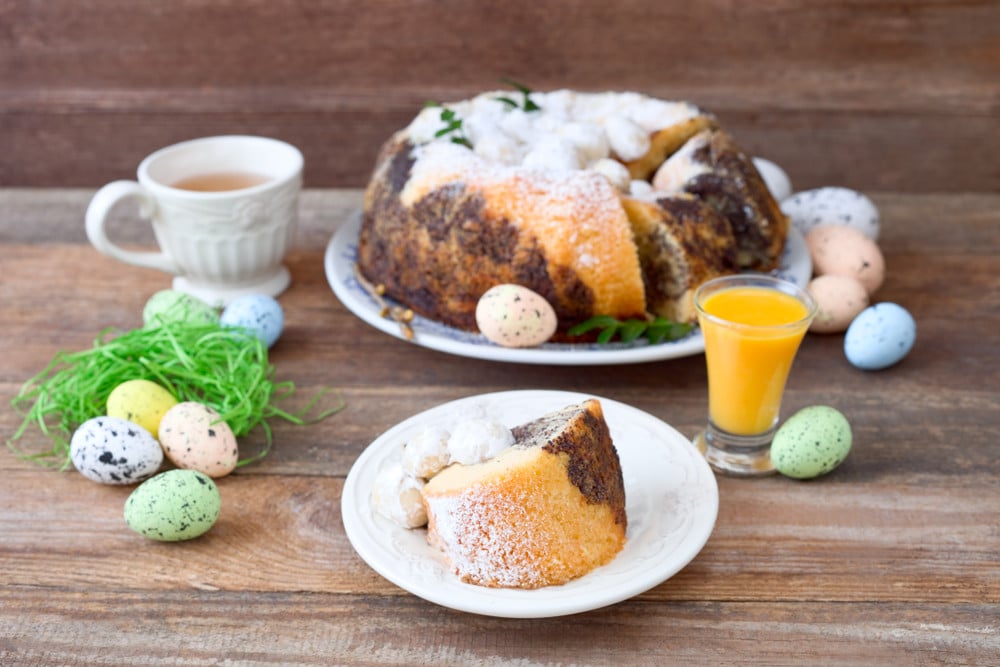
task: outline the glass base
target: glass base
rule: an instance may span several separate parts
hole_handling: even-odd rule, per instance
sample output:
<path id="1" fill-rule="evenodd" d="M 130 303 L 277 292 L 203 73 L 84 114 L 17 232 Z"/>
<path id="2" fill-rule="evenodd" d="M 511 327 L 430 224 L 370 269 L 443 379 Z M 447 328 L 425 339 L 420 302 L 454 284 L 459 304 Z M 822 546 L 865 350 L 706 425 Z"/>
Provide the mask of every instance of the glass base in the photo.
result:
<path id="1" fill-rule="evenodd" d="M 709 423 L 706 429 L 695 436 L 692 442 L 699 451 L 703 454 L 714 471 L 727 475 L 747 477 L 771 475 L 776 472 L 770 457 L 770 447 L 776 427 L 762 434 L 751 436 L 741 436 L 722 431 Z"/>

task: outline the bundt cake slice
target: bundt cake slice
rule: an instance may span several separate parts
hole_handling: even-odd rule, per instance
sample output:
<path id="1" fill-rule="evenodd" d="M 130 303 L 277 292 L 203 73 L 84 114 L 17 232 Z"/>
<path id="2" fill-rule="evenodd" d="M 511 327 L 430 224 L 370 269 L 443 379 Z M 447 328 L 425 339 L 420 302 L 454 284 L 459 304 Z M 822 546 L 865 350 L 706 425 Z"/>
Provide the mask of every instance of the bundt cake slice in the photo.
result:
<path id="1" fill-rule="evenodd" d="M 717 209 L 729 223 L 738 246 L 737 263 L 740 268 L 765 272 L 779 267 L 789 224 L 788 219 L 782 212 L 753 164 L 752 160 L 723 129 L 711 128 L 694 135 L 661 165 L 652 182 L 654 189 L 668 193 L 687 192 L 707 202 Z"/>
<path id="2" fill-rule="evenodd" d="M 465 582 L 491 587 L 535 588 L 566 583 L 612 560 L 624 545 L 627 524 L 624 487 L 619 459 L 599 401 L 592 399 L 564 408 L 512 429 L 516 443 L 489 461 L 473 465 L 454 464 L 433 477 L 422 490 L 428 518 L 428 541 L 442 550 L 456 574 Z"/>
<path id="3" fill-rule="evenodd" d="M 737 272 L 737 245 L 730 226 L 714 207 L 686 193 L 678 193 L 650 201 L 624 197 L 623 204 L 631 222 L 643 272 L 648 308 L 652 314 L 676 322 L 695 323 L 697 318 L 693 302 L 694 289 L 709 279 Z"/>

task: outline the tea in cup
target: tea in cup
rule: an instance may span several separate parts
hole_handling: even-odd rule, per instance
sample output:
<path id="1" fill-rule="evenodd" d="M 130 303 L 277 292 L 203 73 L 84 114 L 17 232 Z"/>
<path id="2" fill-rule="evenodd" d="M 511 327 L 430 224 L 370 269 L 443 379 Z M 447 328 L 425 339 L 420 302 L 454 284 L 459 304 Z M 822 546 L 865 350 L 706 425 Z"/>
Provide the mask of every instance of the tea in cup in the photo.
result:
<path id="1" fill-rule="evenodd" d="M 173 288 L 193 295 L 213 305 L 222 306 L 244 294 L 257 293 L 277 296 L 290 285 L 290 272 L 282 263 L 298 222 L 298 199 L 302 184 L 303 155 L 296 147 L 281 141 L 264 137 L 231 135 L 195 139 L 163 148 L 146 157 L 138 167 L 137 181 L 121 180 L 104 185 L 92 198 L 86 214 L 86 234 L 95 248 L 103 254 L 133 265 L 157 269 L 174 275 Z M 112 207 L 126 199 L 139 201 L 139 216 L 151 222 L 160 252 L 140 252 L 123 249 L 108 238 L 106 226 Z"/>

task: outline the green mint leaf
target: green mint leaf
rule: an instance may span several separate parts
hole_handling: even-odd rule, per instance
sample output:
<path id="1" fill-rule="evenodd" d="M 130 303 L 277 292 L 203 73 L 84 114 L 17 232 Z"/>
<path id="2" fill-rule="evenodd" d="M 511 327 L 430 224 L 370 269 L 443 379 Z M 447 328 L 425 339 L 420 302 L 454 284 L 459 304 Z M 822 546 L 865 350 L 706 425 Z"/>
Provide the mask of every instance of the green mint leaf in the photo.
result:
<path id="1" fill-rule="evenodd" d="M 609 342 L 618 336 L 623 343 L 630 343 L 644 336 L 650 343 L 655 344 L 682 338 L 691 332 L 694 328 L 692 324 L 675 322 L 659 317 L 651 321 L 634 318 L 629 319 L 623 322 L 613 317 L 605 315 L 598 315 L 582 322 L 570 328 L 567 332 L 569 336 L 579 336 L 594 330 L 600 330 L 596 342 L 604 344 Z"/>
<path id="2" fill-rule="evenodd" d="M 625 322 L 620 329 L 620 337 L 623 343 L 631 343 L 641 336 L 646 330 L 648 326 L 646 322 L 636 319 L 630 319 Z"/>
<path id="3" fill-rule="evenodd" d="M 618 331 L 618 325 L 606 328 L 598 335 L 597 340 L 598 343 L 603 344 L 609 343 Z"/>
<path id="4" fill-rule="evenodd" d="M 604 329 L 617 326 L 620 323 L 615 318 L 605 315 L 599 315 L 588 319 L 570 328 L 567 332 L 569 336 L 576 336 L 584 334 L 595 329 Z"/>

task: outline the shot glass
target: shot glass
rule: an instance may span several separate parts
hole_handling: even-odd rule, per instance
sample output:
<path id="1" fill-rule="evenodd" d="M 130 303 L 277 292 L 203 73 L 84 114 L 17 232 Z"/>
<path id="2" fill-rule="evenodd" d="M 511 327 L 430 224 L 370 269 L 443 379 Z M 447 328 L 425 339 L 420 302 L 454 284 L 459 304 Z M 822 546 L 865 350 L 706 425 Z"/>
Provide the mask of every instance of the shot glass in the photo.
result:
<path id="1" fill-rule="evenodd" d="M 693 441 L 716 472 L 739 476 L 772 475 L 774 469 L 770 456 L 770 445 L 777 427 L 785 384 L 799 346 L 817 310 L 816 302 L 806 290 L 790 282 L 765 275 L 741 274 L 709 280 L 696 290 L 694 300 L 700 328 L 704 338 L 709 390 L 709 416 L 707 426 Z"/>

